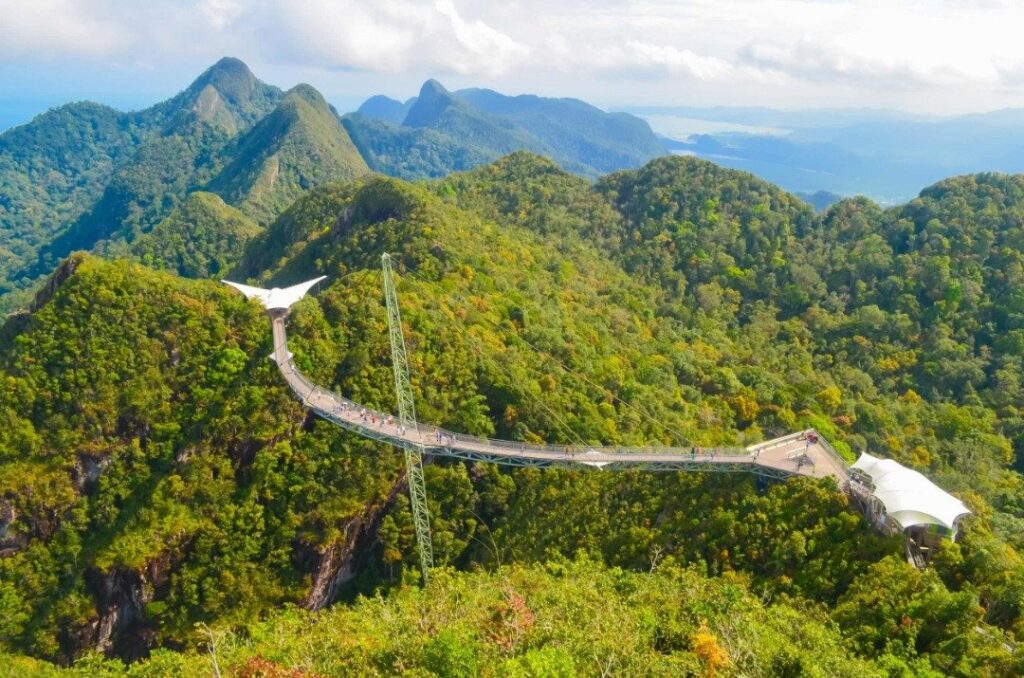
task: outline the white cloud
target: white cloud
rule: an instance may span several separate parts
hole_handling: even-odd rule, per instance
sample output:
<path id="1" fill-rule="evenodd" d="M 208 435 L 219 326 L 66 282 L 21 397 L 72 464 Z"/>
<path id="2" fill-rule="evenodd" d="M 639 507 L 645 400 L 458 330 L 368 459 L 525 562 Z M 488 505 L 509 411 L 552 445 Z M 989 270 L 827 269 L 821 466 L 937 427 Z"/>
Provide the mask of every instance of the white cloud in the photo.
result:
<path id="1" fill-rule="evenodd" d="M 205 0 L 199 4 L 199 10 L 207 19 L 212 27 L 218 30 L 222 30 L 227 27 L 237 19 L 244 11 L 244 5 L 238 0 Z"/>
<path id="2" fill-rule="evenodd" d="M 477 68 L 470 60 L 485 60 L 484 67 L 494 73 L 501 73 L 508 70 L 526 57 L 530 48 L 479 20 L 470 22 L 461 17 L 451 0 L 437 0 L 435 5 L 437 12 L 448 19 L 456 43 L 464 54 L 457 55 L 451 67 L 461 73 L 471 73 Z"/>
<path id="3" fill-rule="evenodd" d="M 50 0 L 16 1 L 0 3 L 0 57 L 7 59 L 29 59 L 45 61 L 70 56 L 100 57 L 115 55 L 125 48 L 130 41 L 122 27 L 98 17 L 85 5 L 66 0 Z"/>
<path id="4" fill-rule="evenodd" d="M 663 101 L 686 94 L 734 103 L 745 96 L 760 102 L 806 104 L 809 97 L 835 103 L 898 104 L 925 109 L 941 98 L 953 106 L 966 101 L 1006 102 L 1013 93 L 1024 93 L 1024 53 L 1018 33 L 1024 24 L 1024 3 L 1007 0 L 976 2 L 939 0 L 691 0 L 635 0 L 627 3 L 611 0 L 520 0 L 503 4 L 475 0 L 151 0 L 9 0 L 0 4 L 0 61 L 23 62 L 80 58 L 158 69 L 164 63 L 212 61 L 229 53 L 277 70 L 372 74 L 394 79 L 436 77 L 487 84 L 509 84 L 518 91 L 561 90 L 580 96 L 616 90 Z"/>
<path id="5" fill-rule="evenodd" d="M 1015 29 L 999 20 L 1009 20 L 1010 9 L 995 13 L 952 11 L 929 13 L 920 8 L 866 7 L 845 17 L 830 29 L 802 33 L 787 40 L 756 38 L 739 50 L 740 57 L 758 68 L 775 70 L 819 83 L 839 78 L 864 85 L 908 87 L 951 86 L 974 83 L 984 86 L 998 82 L 1000 74 L 996 64 L 1005 48 L 1016 49 Z"/>
<path id="6" fill-rule="evenodd" d="M 703 80 L 717 78 L 730 74 L 733 70 L 732 65 L 723 59 L 715 57 L 701 56 L 688 49 L 683 49 L 670 45 L 659 44 L 638 40 L 628 40 L 624 45 L 615 49 L 615 58 L 607 65 L 628 69 L 651 70 L 669 75 L 684 75 Z"/>
<path id="7" fill-rule="evenodd" d="M 281 2 L 266 14 L 254 13 L 250 18 L 260 34 L 268 36 L 273 29 L 283 33 L 284 41 L 266 41 L 285 58 L 306 65 L 387 73 L 398 73 L 410 70 L 445 73 L 495 75 L 507 72 L 520 63 L 530 51 L 528 47 L 480 19 L 467 19 L 450 0 L 427 3 L 402 0 L 387 3 L 343 2 L 327 0 L 309 0 L 299 3 Z"/>

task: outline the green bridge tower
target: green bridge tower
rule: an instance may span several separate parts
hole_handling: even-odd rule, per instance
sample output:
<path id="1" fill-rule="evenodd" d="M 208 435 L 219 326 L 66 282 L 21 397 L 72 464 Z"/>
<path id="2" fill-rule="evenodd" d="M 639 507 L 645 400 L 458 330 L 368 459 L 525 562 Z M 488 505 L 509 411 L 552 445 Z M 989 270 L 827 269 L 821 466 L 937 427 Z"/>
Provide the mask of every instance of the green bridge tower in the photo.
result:
<path id="1" fill-rule="evenodd" d="M 386 252 L 382 257 L 385 296 L 388 318 L 389 333 L 400 426 L 415 434 L 415 441 L 422 441 L 417 422 L 413 395 L 410 382 L 408 362 L 391 258 Z M 405 441 L 402 445 L 404 451 L 406 474 L 424 585 L 429 582 L 429 572 L 433 565 L 432 542 L 422 461 L 424 450 L 422 443 Z"/>

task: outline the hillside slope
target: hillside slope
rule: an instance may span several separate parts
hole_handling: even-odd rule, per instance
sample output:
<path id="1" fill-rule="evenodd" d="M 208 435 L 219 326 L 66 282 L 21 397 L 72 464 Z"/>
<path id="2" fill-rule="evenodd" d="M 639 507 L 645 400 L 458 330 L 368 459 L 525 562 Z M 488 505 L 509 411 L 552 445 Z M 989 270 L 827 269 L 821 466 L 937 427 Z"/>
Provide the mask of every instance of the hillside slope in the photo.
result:
<path id="1" fill-rule="evenodd" d="M 274 111 L 237 140 L 230 152 L 233 160 L 208 184 L 208 189 L 217 193 L 259 222 L 266 223 L 286 208 L 303 192 L 324 182 L 353 178 L 369 171 L 334 111 L 317 91 L 308 85 L 300 85 L 288 92 Z"/>
<path id="2" fill-rule="evenodd" d="M 0 254 L 0 295 L 12 290 L 10 277 L 33 260 L 38 249 L 47 243 L 98 199 L 117 166 L 148 132 L 117 111 L 97 104 L 76 102 L 40 115 L 30 123 L 10 130 L 0 136 Z"/>
<path id="3" fill-rule="evenodd" d="M 669 565 L 648 574 L 606 569 L 596 561 L 581 559 L 532 567 L 509 566 L 492 573 L 438 572 L 428 590 L 408 587 L 387 598 L 361 598 L 353 606 L 337 606 L 317 616 L 298 610 L 284 611 L 240 629 L 216 628 L 218 669 L 232 675 L 289 675 L 289 671 L 330 675 L 547 676 L 598 675 L 610 666 L 626 675 L 824 675 L 849 678 L 884 675 L 886 664 L 860 659 L 843 647 L 843 636 L 818 611 L 785 601 L 767 602 L 754 596 L 739 578 L 710 578 Z M 53 676 L 144 675 L 208 676 L 214 668 L 209 654 L 161 652 L 133 668 L 89 656 L 72 671 L 53 672 Z M 5 661 L 22 675 L 51 675 L 43 663 L 5 656 Z M 426 609 L 431 620 L 427 629 L 420 630 Z"/>
<path id="4" fill-rule="evenodd" d="M 159 269 L 166 269 L 186 278 L 205 278 L 222 274 L 236 262 L 246 243 L 260 232 L 260 227 L 240 211 L 228 205 L 216 194 L 198 191 L 189 195 L 183 204 L 147 233 L 131 243 L 131 252 L 147 265 Z"/>

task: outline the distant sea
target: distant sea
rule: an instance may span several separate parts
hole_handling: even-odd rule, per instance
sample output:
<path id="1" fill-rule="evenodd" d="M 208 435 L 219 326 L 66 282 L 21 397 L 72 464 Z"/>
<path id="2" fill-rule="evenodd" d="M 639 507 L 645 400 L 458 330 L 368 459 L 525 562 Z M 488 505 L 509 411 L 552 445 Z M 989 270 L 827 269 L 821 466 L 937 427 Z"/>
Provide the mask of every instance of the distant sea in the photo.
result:
<path id="1" fill-rule="evenodd" d="M 744 124 L 727 121 L 717 121 L 687 117 L 670 114 L 636 114 L 641 118 L 647 121 L 656 134 L 683 142 L 687 141 L 691 136 L 701 134 L 715 134 L 738 133 L 762 136 L 784 136 L 790 131 L 782 128 Z"/>

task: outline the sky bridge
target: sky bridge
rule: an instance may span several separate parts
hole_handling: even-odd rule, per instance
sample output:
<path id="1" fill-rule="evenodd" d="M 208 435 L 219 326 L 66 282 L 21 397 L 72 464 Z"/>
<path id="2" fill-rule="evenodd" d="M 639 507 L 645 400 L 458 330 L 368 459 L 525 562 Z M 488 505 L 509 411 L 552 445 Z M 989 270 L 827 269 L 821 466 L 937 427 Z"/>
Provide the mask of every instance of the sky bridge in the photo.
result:
<path id="1" fill-rule="evenodd" d="M 471 436 L 424 424 L 404 425 L 392 414 L 370 409 L 314 384 L 298 370 L 287 348 L 286 310 L 271 310 L 275 348 L 272 356 L 286 382 L 308 407 L 320 416 L 359 435 L 389 443 L 398 447 L 419 446 L 426 454 L 521 467 L 620 470 L 747 472 L 774 478 L 783 478 L 796 475 L 818 478 L 832 476 L 841 487 L 849 480 L 848 466 L 824 438 L 812 431 L 803 431 L 747 447 L 653 447 L 649 448 L 535 444 Z"/>
<path id="2" fill-rule="evenodd" d="M 939 537 L 955 537 L 957 520 L 970 512 L 960 502 L 917 473 L 888 460 L 883 464 L 866 454 L 851 468 L 824 437 L 813 430 L 804 430 L 745 447 L 629 447 L 576 444 L 561 445 L 529 443 L 472 436 L 417 421 L 405 345 L 390 256 L 383 255 L 384 282 L 398 414 L 375 410 L 317 385 L 299 371 L 288 349 L 286 322 L 290 308 L 324 277 L 283 289 L 266 290 L 224 280 L 250 298 L 259 299 L 271 318 L 274 348 L 271 356 L 287 384 L 315 414 L 362 437 L 381 441 L 403 449 L 412 510 L 424 581 L 428 580 L 433 558 L 422 458 L 423 454 L 518 467 L 575 469 L 579 470 L 748 473 L 779 480 L 791 477 L 831 478 L 857 502 L 875 525 L 887 532 L 905 531 L 909 559 L 920 566 Z"/>

